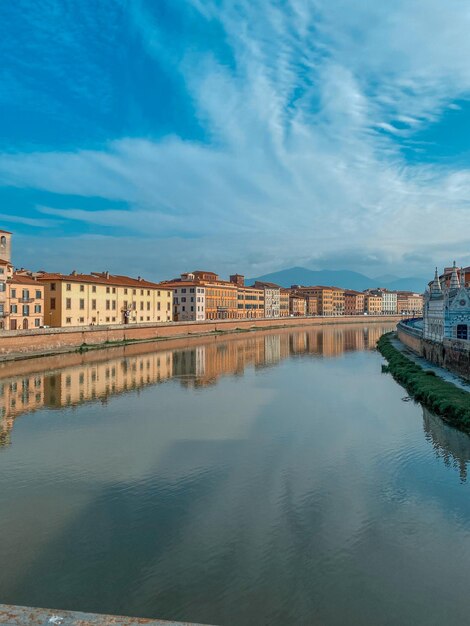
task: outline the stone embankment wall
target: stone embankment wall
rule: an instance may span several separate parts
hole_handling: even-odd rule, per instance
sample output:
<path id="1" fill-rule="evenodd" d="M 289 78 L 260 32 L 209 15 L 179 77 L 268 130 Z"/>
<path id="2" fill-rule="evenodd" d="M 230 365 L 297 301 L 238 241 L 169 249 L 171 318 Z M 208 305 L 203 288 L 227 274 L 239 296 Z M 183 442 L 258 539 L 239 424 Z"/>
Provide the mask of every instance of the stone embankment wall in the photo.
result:
<path id="1" fill-rule="evenodd" d="M 399 340 L 416 353 L 432 363 L 445 368 L 459 375 L 470 381 L 470 341 L 446 339 L 441 343 L 428 340 L 422 338 L 422 334 L 418 329 L 408 326 L 404 323 L 399 323 L 397 327 L 397 332 Z"/>
<path id="2" fill-rule="evenodd" d="M 184 336 L 201 336 L 216 332 L 236 332 L 242 330 L 249 330 L 319 325 L 398 322 L 400 318 L 396 316 L 343 316 L 341 317 L 285 318 L 254 320 L 224 320 L 200 322 L 178 322 L 151 324 L 98 326 L 88 327 L 39 329 L 35 330 L 3 331 L 0 335 L 0 360 L 71 351 L 83 346 L 104 346 L 117 343 L 155 341 Z"/>

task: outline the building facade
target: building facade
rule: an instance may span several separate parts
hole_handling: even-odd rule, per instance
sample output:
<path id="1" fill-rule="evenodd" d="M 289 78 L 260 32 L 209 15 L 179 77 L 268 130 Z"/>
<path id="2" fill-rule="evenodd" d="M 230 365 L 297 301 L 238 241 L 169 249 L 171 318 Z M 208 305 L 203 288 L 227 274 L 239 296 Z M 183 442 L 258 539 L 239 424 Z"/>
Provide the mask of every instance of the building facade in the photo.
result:
<path id="1" fill-rule="evenodd" d="M 70 327 L 95 325 L 167 322 L 173 319 L 173 291 L 162 284 L 149 282 L 141 278 L 136 279 L 125 276 L 112 275 L 108 272 L 85 274 L 73 273 L 69 275 L 41 273 L 37 281 L 45 287 L 45 305 L 44 320 L 46 325 L 53 327 Z"/>
<path id="2" fill-rule="evenodd" d="M 269 318 L 280 318 L 281 301 L 280 303 L 281 298 L 280 287 L 273 283 L 256 281 L 254 286 L 255 288 L 264 290 L 264 317 Z"/>
<path id="3" fill-rule="evenodd" d="M 434 279 L 425 295 L 423 314 L 423 337 L 432 341 L 441 342 L 445 339 L 457 339 L 463 341 L 470 341 L 470 288 L 466 286 L 463 273 L 459 276 L 455 261 L 449 281 L 439 279 L 437 268 Z"/>
<path id="4" fill-rule="evenodd" d="M 344 294 L 345 298 L 345 302 L 344 315 L 364 315 L 364 301 L 365 297 L 364 293 L 353 290 L 346 290 Z"/>
<path id="5" fill-rule="evenodd" d="M 173 288 L 173 303 L 174 321 L 202 321 L 206 319 L 205 304 L 205 297 L 206 287 L 203 285 L 197 285 L 192 282 L 187 282 L 183 281 Z"/>

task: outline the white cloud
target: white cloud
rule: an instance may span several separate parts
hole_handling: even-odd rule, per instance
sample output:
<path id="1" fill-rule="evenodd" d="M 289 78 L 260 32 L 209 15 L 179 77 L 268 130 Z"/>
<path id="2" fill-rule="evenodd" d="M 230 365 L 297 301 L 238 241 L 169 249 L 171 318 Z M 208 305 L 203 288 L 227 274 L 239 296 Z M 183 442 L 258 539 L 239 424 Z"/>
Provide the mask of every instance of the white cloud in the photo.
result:
<path id="1" fill-rule="evenodd" d="M 189 269 L 207 254 L 207 264 L 219 269 L 228 262 L 248 273 L 262 272 L 307 259 L 331 257 L 340 250 L 383 251 L 375 271 L 411 272 L 405 255 L 425 249 L 428 256 L 435 249 L 438 264 L 454 256 L 455 244 L 464 249 L 463 233 L 468 232 L 470 171 L 455 171 L 431 165 L 411 166 L 400 155 L 396 141 L 411 132 L 394 126 L 398 120 L 413 129 L 437 116 L 470 91 L 469 40 L 470 13 L 463 3 L 452 0 L 444 6 L 436 0 L 381 3 L 335 1 L 293 0 L 283 9 L 268 0 L 219 3 L 193 0 L 193 4 L 207 20 L 219 21 L 235 58 L 235 69 L 220 63 L 214 53 L 163 53 L 156 26 L 141 9 L 131 15 L 148 53 L 182 73 L 198 117 L 208 129 L 210 139 L 206 144 L 186 141 L 174 136 L 158 141 L 134 138 L 116 138 L 99 150 L 0 155 L 0 179 L 4 184 L 33 187 L 54 192 L 99 197 L 130 203 L 127 211 L 85 211 L 74 206 L 67 209 L 41 208 L 45 214 L 102 226 L 110 223 L 130 232 L 163 238 L 180 234 L 198 238 L 165 247 L 169 265 L 179 269 L 183 249 Z M 427 271 L 417 261 L 411 270 Z"/>

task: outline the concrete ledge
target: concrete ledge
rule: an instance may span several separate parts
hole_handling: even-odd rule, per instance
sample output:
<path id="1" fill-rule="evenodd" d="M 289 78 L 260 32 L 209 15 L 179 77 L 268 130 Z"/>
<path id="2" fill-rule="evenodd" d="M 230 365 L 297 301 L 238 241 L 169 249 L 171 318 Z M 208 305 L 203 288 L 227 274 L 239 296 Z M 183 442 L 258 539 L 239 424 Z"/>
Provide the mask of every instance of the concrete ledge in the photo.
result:
<path id="1" fill-rule="evenodd" d="M 122 616 L 115 616 L 77 612 L 5 605 L 0 604 L 0 625 L 3 626 L 78 626 L 97 625 L 132 626 L 140 625 L 153 626 L 203 626 L 186 622 L 165 621 L 140 618 L 134 618 Z"/>

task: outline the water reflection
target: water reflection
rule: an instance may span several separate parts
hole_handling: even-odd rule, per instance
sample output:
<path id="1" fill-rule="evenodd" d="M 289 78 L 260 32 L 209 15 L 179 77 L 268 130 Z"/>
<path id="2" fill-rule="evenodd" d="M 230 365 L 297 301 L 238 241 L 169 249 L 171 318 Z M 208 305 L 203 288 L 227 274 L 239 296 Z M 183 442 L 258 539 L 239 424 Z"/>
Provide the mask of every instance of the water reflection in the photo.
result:
<path id="1" fill-rule="evenodd" d="M 468 470 L 467 466 L 470 460 L 470 437 L 464 435 L 457 429 L 447 424 L 439 417 L 435 415 L 423 407 L 423 426 L 426 438 L 430 442 L 434 449 L 438 458 L 442 459 L 445 464 L 449 467 L 455 467 L 458 471 L 462 482 L 466 482 Z"/>
<path id="2" fill-rule="evenodd" d="M 11 444 L 11 433 L 15 418 L 42 408 L 55 409 L 77 405 L 89 401 L 106 402 L 109 397 L 160 383 L 171 378 L 178 378 L 182 386 L 200 388 L 216 384 L 221 375 L 242 375 L 247 367 L 262 368 L 272 366 L 292 355 L 338 356 L 348 351 L 373 349 L 379 337 L 388 329 L 378 325 L 356 325 L 347 327 L 314 328 L 300 331 L 288 329 L 274 332 L 257 332 L 249 335 L 216 337 L 205 340 L 173 340 L 165 343 L 165 348 L 157 351 L 155 344 L 138 345 L 82 354 L 71 354 L 0 365 L 0 447 Z"/>

